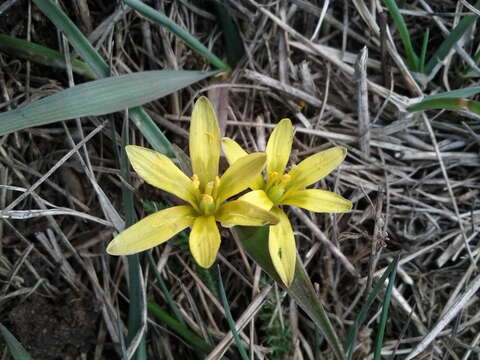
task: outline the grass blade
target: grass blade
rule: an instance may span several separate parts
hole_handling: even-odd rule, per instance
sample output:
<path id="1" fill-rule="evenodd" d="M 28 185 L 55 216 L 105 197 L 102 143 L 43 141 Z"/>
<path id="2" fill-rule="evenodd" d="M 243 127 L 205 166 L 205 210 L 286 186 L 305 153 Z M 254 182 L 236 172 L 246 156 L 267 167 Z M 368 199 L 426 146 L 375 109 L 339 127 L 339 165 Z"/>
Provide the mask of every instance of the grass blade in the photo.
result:
<path id="1" fill-rule="evenodd" d="M 424 34 L 420 56 L 419 63 L 419 72 L 424 73 L 425 69 L 426 54 L 427 52 L 429 38 L 430 30 L 428 28 Z"/>
<path id="2" fill-rule="evenodd" d="M 395 0 L 384 0 L 385 3 L 393 19 L 395 25 L 400 35 L 404 48 L 409 66 L 411 70 L 415 71 L 419 71 L 419 60 L 417 55 L 413 47 L 406 24 L 404 19 L 397 6 Z"/>
<path id="3" fill-rule="evenodd" d="M 398 265 L 399 258 L 396 258 L 387 268 L 378 281 L 372 289 L 367 298 L 365 302 L 361 308 L 354 323 L 350 329 L 347 336 L 347 340 L 345 344 L 345 349 L 347 352 L 348 360 L 352 359 L 353 354 L 357 338 L 358 330 L 365 320 L 368 312 L 375 299 L 382 289 L 386 280 Z"/>
<path id="4" fill-rule="evenodd" d="M 165 27 L 181 39 L 196 52 L 206 57 L 211 64 L 222 71 L 229 71 L 230 69 L 228 65 L 227 65 L 194 37 L 190 33 L 163 14 L 153 8 L 138 0 L 124 0 L 125 3 L 130 6 L 149 19 Z"/>
<path id="5" fill-rule="evenodd" d="M 227 297 L 225 291 L 221 275 L 220 269 L 218 266 L 217 270 L 218 274 L 219 292 L 222 303 L 224 308 L 227 321 L 233 335 L 236 345 L 243 360 L 249 360 L 249 357 L 241 342 L 240 337 L 236 329 L 236 325 L 231 313 Z"/>
<path id="6" fill-rule="evenodd" d="M 228 63 L 231 67 L 235 67 L 240 60 L 244 56 L 245 50 L 243 46 L 243 41 L 240 36 L 238 29 L 227 9 L 223 4 L 218 2 L 214 2 L 213 5 L 215 6 L 217 17 L 220 21 L 220 24 L 223 31 L 225 47 L 226 47 L 227 57 Z"/>
<path id="7" fill-rule="evenodd" d="M 67 89 L 20 108 L 0 114 L 0 135 L 2 135 L 28 127 L 36 126 L 86 116 L 102 115 L 122 110 L 131 107 L 135 107 L 169 94 L 204 78 L 210 76 L 212 72 L 186 71 L 165 71 L 152 71 L 135 73 L 102 79 L 81 84 Z"/>
<path id="8" fill-rule="evenodd" d="M 319 299 L 307 274 L 300 261 L 297 261 L 296 264 L 294 280 L 290 287 L 285 289 L 289 294 L 297 303 L 309 316 L 325 337 L 332 349 L 337 359 L 342 360 L 346 359 L 345 353 L 335 330 L 332 325 L 324 308 Z M 234 230 L 237 234 L 243 246 L 247 252 L 265 272 L 281 286 L 284 286 L 275 270 L 269 254 L 268 245 L 268 227 L 235 227 Z"/>
<path id="9" fill-rule="evenodd" d="M 58 30 L 62 31 L 67 37 L 72 46 L 89 65 L 94 73 L 99 77 L 106 77 L 110 76 L 110 70 L 108 65 L 102 58 L 88 40 L 62 10 L 50 0 L 33 0 L 36 6 L 54 23 Z"/>
<path id="10" fill-rule="evenodd" d="M 29 354 L 21 344 L 7 328 L 0 323 L 0 333 L 7 346 L 11 356 L 15 360 L 33 360 Z"/>
<path id="11" fill-rule="evenodd" d="M 44 46 L 21 39 L 3 34 L 0 34 L 0 49 L 13 56 L 29 60 L 43 65 L 65 69 L 66 67 L 64 55 L 57 51 Z M 72 70 L 76 73 L 91 79 L 95 79 L 96 77 L 89 66 L 82 61 L 72 58 L 71 61 Z"/>
<path id="12" fill-rule="evenodd" d="M 449 35 L 436 50 L 428 62 L 425 68 L 425 73 L 429 74 L 438 63 L 444 60 L 444 59 L 455 45 L 458 41 L 473 24 L 477 18 L 477 15 L 468 15 L 463 18 L 458 24 L 450 33 Z M 477 8 L 480 8 L 480 0 L 473 5 Z"/>
<path id="13" fill-rule="evenodd" d="M 172 317 L 155 303 L 150 301 L 148 304 L 148 309 L 151 313 L 154 316 L 165 324 L 183 338 L 196 350 L 204 354 L 208 354 L 213 350 L 213 346 L 204 341 L 202 338 L 192 331 L 186 326 Z M 228 358 L 224 356 L 221 360 L 228 360 Z"/>
<path id="14" fill-rule="evenodd" d="M 389 278 L 389 282 L 385 293 L 380 322 L 379 327 L 377 334 L 375 343 L 374 360 L 381 360 L 381 351 L 383 343 L 384 336 L 386 324 L 388 319 L 389 308 L 391 301 L 392 294 L 396 276 L 397 271 L 397 267 L 396 265 L 392 271 Z M 395 266 L 398 262 L 398 257 L 395 264 Z"/>

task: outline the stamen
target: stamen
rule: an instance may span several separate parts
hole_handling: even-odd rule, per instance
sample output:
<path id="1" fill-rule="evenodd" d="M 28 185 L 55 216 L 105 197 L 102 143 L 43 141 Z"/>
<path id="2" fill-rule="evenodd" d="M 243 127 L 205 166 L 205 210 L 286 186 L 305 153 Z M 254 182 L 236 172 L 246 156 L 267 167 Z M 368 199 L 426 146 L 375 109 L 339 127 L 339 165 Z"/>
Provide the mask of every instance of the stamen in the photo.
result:
<path id="1" fill-rule="evenodd" d="M 215 184 L 214 181 L 210 181 L 206 184 L 204 193 L 209 195 L 211 196 L 213 192 Z"/>

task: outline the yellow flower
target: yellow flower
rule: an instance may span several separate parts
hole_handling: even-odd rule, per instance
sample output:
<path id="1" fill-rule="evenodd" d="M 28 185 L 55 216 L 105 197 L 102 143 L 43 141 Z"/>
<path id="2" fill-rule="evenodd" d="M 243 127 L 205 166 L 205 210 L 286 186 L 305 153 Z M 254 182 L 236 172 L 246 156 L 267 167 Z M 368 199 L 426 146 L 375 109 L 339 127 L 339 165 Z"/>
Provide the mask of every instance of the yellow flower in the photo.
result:
<path id="1" fill-rule="evenodd" d="M 289 172 L 285 172 L 291 151 L 293 136 L 293 128 L 290 119 L 283 119 L 277 124 L 268 141 L 266 150 L 267 160 L 266 177 L 265 182 L 260 174 L 250 186 L 253 190 L 238 199 L 253 203 L 273 212 L 280 220 L 278 224 L 270 226 L 268 243 L 271 258 L 277 272 L 284 283 L 289 286 L 294 279 L 296 256 L 296 247 L 292 227 L 287 216 L 279 206 L 283 205 L 292 205 L 316 212 L 341 213 L 351 211 L 352 203 L 336 193 L 317 189 L 304 189 L 309 185 L 313 184 L 326 176 L 338 166 L 344 159 L 346 155 L 346 149 L 342 147 L 334 147 L 310 156 L 291 168 Z M 234 141 L 228 138 L 223 138 L 222 143 L 228 162 L 233 163 L 249 155 Z"/>
<path id="2" fill-rule="evenodd" d="M 192 227 L 189 239 L 189 247 L 194 258 L 199 265 L 206 268 L 211 266 L 215 260 L 220 244 L 220 235 L 216 222 L 232 225 L 259 226 L 278 223 L 276 216 L 264 209 L 249 202 L 238 200 L 224 202 L 229 198 L 247 188 L 261 172 L 265 164 L 266 154 L 256 153 L 246 156 L 232 163 L 222 176 L 218 177 L 219 160 L 221 147 L 220 132 L 217 119 L 213 107 L 207 98 L 201 97 L 194 105 L 191 121 L 189 142 L 191 162 L 194 175 L 190 178 L 186 175 L 167 157 L 154 151 L 138 146 L 127 146 L 126 151 L 131 164 L 138 175 L 151 185 L 175 195 L 189 204 L 187 205 L 175 206 L 155 213 L 145 218 L 123 231 L 112 240 L 106 249 L 110 255 L 125 255 L 139 252 L 163 243 L 179 232 L 190 226 Z"/>

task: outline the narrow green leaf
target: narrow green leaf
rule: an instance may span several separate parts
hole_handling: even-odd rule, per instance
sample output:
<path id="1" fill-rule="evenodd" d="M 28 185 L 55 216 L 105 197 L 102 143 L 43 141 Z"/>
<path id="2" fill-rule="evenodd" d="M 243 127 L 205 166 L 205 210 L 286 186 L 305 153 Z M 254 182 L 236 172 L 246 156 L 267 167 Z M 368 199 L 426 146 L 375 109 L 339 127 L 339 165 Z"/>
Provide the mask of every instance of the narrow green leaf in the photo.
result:
<path id="1" fill-rule="evenodd" d="M 288 293 L 309 316 L 315 324 L 322 332 L 338 360 L 345 360 L 346 356 L 337 334 L 330 321 L 325 310 L 322 305 L 305 270 L 298 260 L 296 264 L 294 281 L 289 288 L 285 288 Z M 233 229 L 238 235 L 241 242 L 247 252 L 265 272 L 281 286 L 285 287 L 274 269 L 268 250 L 268 227 L 240 227 L 238 226 Z"/>
<path id="2" fill-rule="evenodd" d="M 28 127 L 36 126 L 80 117 L 102 115 L 141 105 L 169 94 L 211 75 L 213 72 L 185 71 L 165 71 L 151 71 L 135 73 L 88 82 L 69 88 L 20 108 L 0 114 L 0 135 L 2 135 Z"/>
<path id="3" fill-rule="evenodd" d="M 368 312 L 375 299 L 381 291 L 383 287 L 386 280 L 397 266 L 398 264 L 399 258 L 396 258 L 387 268 L 378 281 L 374 286 L 368 296 L 365 302 L 361 308 L 356 318 L 354 323 L 350 329 L 348 333 L 346 342 L 344 347 L 347 352 L 348 360 L 352 358 L 356 342 L 357 334 L 360 327 L 365 320 Z"/>
<path id="4" fill-rule="evenodd" d="M 469 87 L 450 91 L 427 96 L 423 97 L 422 101 L 427 100 L 446 98 L 470 97 L 479 93 L 480 93 L 480 86 L 478 87 Z"/>
<path id="5" fill-rule="evenodd" d="M 458 24 L 450 33 L 448 36 L 437 49 L 432 56 L 428 62 L 425 68 L 425 73 L 429 74 L 438 63 L 438 62 L 443 61 L 450 51 L 460 39 L 473 24 L 478 17 L 477 15 L 468 15 L 463 18 Z M 480 7 L 480 0 L 473 5 L 478 9 Z"/>
<path id="6" fill-rule="evenodd" d="M 227 9 L 222 3 L 218 2 L 214 2 L 213 4 L 215 7 L 217 13 L 217 17 L 220 21 L 220 25 L 223 31 L 224 41 L 226 49 L 228 63 L 231 67 L 235 67 L 240 60 L 244 56 L 245 50 L 243 46 L 243 42 L 239 34 L 239 30 L 234 22 Z"/>
<path id="7" fill-rule="evenodd" d="M 31 360 L 32 358 L 26 350 L 21 344 L 7 328 L 0 323 L 0 332 L 9 350 L 10 354 L 14 360 Z"/>
<path id="8" fill-rule="evenodd" d="M 246 352 L 241 342 L 240 337 L 236 329 L 236 325 L 231 313 L 230 308 L 227 297 L 225 291 L 221 275 L 220 268 L 217 268 L 219 287 L 219 292 L 222 303 L 225 313 L 227 321 L 234 338 L 236 345 L 243 360 L 249 360 L 249 357 Z"/>
<path id="9" fill-rule="evenodd" d="M 161 321 L 187 341 L 194 349 L 204 354 L 207 354 L 213 350 L 213 346 L 212 346 L 207 343 L 200 337 L 186 326 L 172 317 L 165 311 L 159 307 L 156 303 L 152 302 L 148 302 L 148 309 L 152 315 Z M 228 360 L 228 357 L 222 357 L 223 360 Z"/>
<path id="10" fill-rule="evenodd" d="M 110 70 L 108 65 L 97 52 L 88 40 L 62 10 L 50 0 L 32 0 L 35 4 L 54 23 L 58 30 L 62 31 L 67 37 L 74 48 L 80 55 L 90 66 L 97 77 L 106 77 L 110 76 Z"/>
<path id="11" fill-rule="evenodd" d="M 223 71 L 229 71 L 230 69 L 226 64 L 215 55 L 186 30 L 174 22 L 168 17 L 139 0 L 124 0 L 125 3 L 133 8 L 149 19 L 167 28 L 184 41 L 189 46 L 198 53 L 206 57 L 212 65 Z"/>
<path id="12" fill-rule="evenodd" d="M 386 324 L 388 319 L 389 308 L 391 301 L 392 294 L 397 272 L 397 267 L 396 265 L 390 275 L 389 280 L 388 286 L 385 293 L 380 321 L 379 327 L 375 341 L 374 360 L 381 360 L 381 351 L 383 343 L 384 336 Z"/>
<path id="13" fill-rule="evenodd" d="M 395 25 L 399 32 L 405 51 L 410 69 L 414 71 L 419 71 L 419 60 L 417 55 L 413 47 L 405 21 L 403 17 L 398 8 L 395 0 L 384 0 L 384 4 L 385 3 L 393 19 Z"/>
<path id="14" fill-rule="evenodd" d="M 57 51 L 41 45 L 21 39 L 9 36 L 4 34 L 0 34 L 0 49 L 13 56 L 29 60 L 36 63 L 57 68 L 66 68 L 65 58 L 64 55 Z M 73 70 L 76 73 L 91 79 L 97 78 L 95 75 L 87 64 L 73 57 L 70 62 Z"/>
<path id="15" fill-rule="evenodd" d="M 426 54 L 427 52 L 429 38 L 430 30 L 428 27 L 424 34 L 420 56 L 419 63 L 419 72 L 424 73 L 425 69 Z"/>
<path id="16" fill-rule="evenodd" d="M 468 105 L 471 101 L 467 99 L 463 98 L 441 98 L 424 100 L 407 108 L 410 111 L 414 111 L 429 110 L 438 109 L 458 111 L 461 110 L 469 110 Z"/>

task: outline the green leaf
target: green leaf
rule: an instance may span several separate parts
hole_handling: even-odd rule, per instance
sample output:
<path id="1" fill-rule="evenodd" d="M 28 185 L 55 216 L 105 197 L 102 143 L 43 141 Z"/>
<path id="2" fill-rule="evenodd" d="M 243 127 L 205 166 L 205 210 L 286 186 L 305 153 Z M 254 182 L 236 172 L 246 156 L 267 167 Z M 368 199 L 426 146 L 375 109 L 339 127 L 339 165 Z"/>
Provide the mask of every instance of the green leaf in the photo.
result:
<path id="1" fill-rule="evenodd" d="M 102 79 L 85 83 L 69 88 L 20 108 L 0 114 L 0 136 L 5 134 L 22 129 L 80 117 L 102 115 L 141 105 L 169 94 L 200 80 L 212 75 L 212 72 L 187 71 L 151 71 L 135 73 Z"/>
<path id="2" fill-rule="evenodd" d="M 428 62 L 425 68 L 425 73 L 429 74 L 438 63 L 438 62 L 443 61 L 450 51 L 460 39 L 473 24 L 478 17 L 477 15 L 468 15 L 463 18 L 458 24 L 450 33 L 448 36 L 437 49 L 432 56 Z M 480 0 L 474 5 L 478 9 L 480 6 Z"/>
<path id="3" fill-rule="evenodd" d="M 310 317 L 315 324 L 321 331 L 331 347 L 337 359 L 345 360 L 346 356 L 336 332 L 329 320 L 327 314 L 318 297 L 309 278 L 299 260 L 296 263 L 294 280 L 290 287 L 285 289 L 289 294 L 297 303 Z M 273 266 L 268 249 L 268 227 L 241 227 L 237 226 L 234 229 L 246 251 L 263 269 L 273 279 L 281 286 L 284 287 L 283 283 L 277 274 Z"/>
<path id="4" fill-rule="evenodd" d="M 378 281 L 374 286 L 368 296 L 365 302 L 362 306 L 356 318 L 354 323 L 351 327 L 349 331 L 347 336 L 347 340 L 345 344 L 345 350 L 347 351 L 348 359 L 349 360 L 352 358 L 355 347 L 358 331 L 360 327 L 366 319 L 367 313 L 376 298 L 383 288 L 385 282 L 392 272 L 396 269 L 398 264 L 399 258 L 397 257 L 387 268 Z"/>
<path id="5" fill-rule="evenodd" d="M 230 308 L 227 297 L 225 291 L 219 266 L 217 269 L 219 285 L 218 287 L 220 296 L 225 313 L 227 321 L 235 341 L 235 343 L 243 360 L 248 360 L 249 357 L 241 342 L 240 337 L 236 329 L 236 325 L 231 313 Z"/>
<path id="6" fill-rule="evenodd" d="M 231 67 L 235 67 L 240 60 L 244 56 L 245 50 L 243 46 L 243 42 L 238 29 L 227 9 L 222 3 L 218 2 L 213 2 L 217 13 L 217 17 L 220 21 L 220 25 L 223 31 L 224 41 L 226 49 L 228 63 Z"/>
<path id="7" fill-rule="evenodd" d="M 33 359 L 21 344 L 6 327 L 0 324 L 0 332 L 9 350 L 10 354 L 14 360 L 29 360 Z"/>
<path id="8" fill-rule="evenodd" d="M 417 55 L 413 47 L 406 24 L 403 17 L 398 8 L 395 0 L 384 0 L 385 3 L 393 19 L 395 25 L 399 32 L 405 51 L 410 69 L 414 71 L 419 71 L 419 60 Z"/>
<path id="9" fill-rule="evenodd" d="M 396 265 L 390 275 L 389 280 L 388 286 L 386 290 L 382 307 L 382 310 L 379 327 L 375 341 L 374 360 L 381 360 L 381 351 L 383 343 L 384 336 L 386 324 L 388 319 L 389 308 L 391 301 L 392 294 L 396 276 L 397 267 Z M 397 260 L 398 263 L 398 257 Z"/>
<path id="10" fill-rule="evenodd" d="M 4 34 L 0 34 L 0 49 L 12 56 L 23 58 L 43 65 L 60 68 L 66 68 L 65 58 L 64 55 L 57 51 L 44 46 L 21 39 L 9 36 Z M 70 62 L 73 70 L 76 73 L 82 75 L 91 79 L 95 79 L 96 77 L 87 64 L 75 58 L 71 58 Z"/>
<path id="11" fill-rule="evenodd" d="M 124 0 L 125 3 L 133 8 L 149 19 L 167 28 L 177 36 L 183 40 L 189 46 L 198 53 L 206 57 L 212 65 L 223 71 L 229 71 L 230 69 L 226 64 L 215 55 L 186 30 L 174 22 L 166 16 L 153 8 L 138 0 Z"/>

